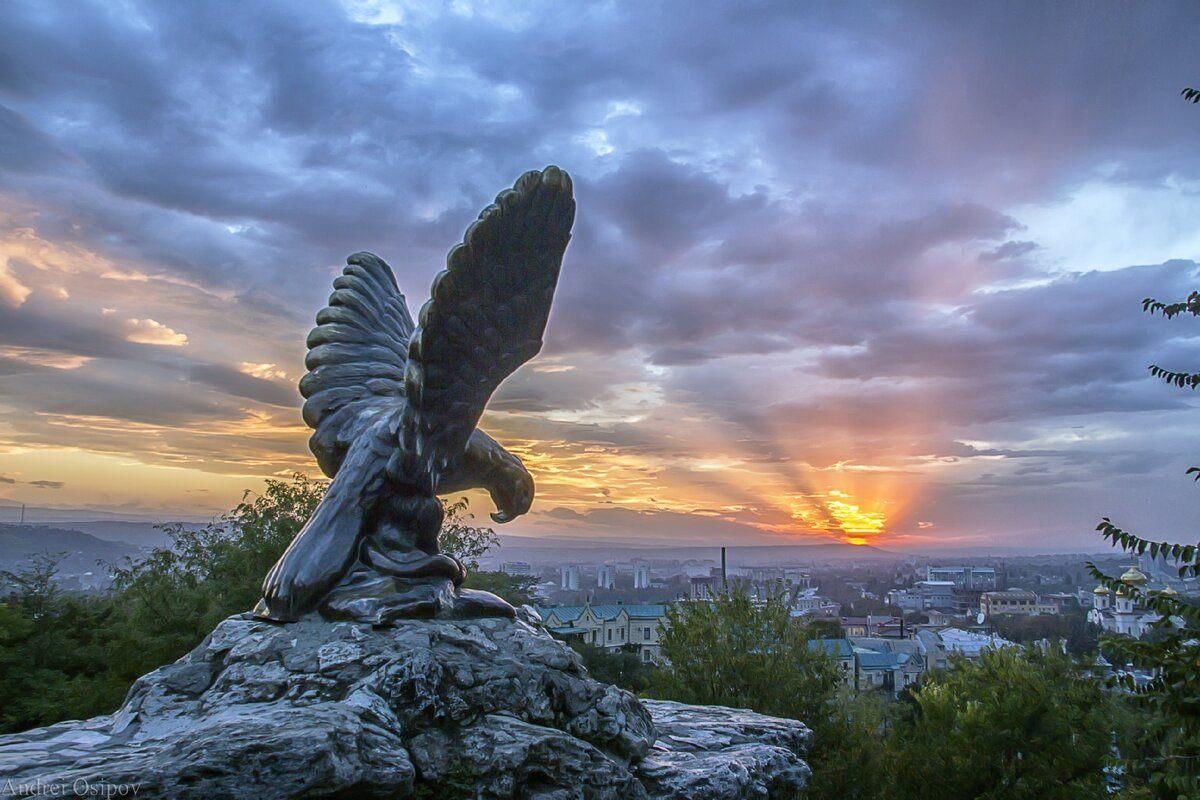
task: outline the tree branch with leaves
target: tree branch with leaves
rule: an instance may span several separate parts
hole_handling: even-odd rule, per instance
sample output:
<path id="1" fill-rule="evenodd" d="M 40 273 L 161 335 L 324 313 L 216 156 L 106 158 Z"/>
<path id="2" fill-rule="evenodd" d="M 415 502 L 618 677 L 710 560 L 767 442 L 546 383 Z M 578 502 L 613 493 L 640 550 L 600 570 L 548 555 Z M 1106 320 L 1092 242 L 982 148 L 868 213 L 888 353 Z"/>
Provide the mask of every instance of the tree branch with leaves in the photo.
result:
<path id="1" fill-rule="evenodd" d="M 1129 774 L 1145 779 L 1157 797 L 1200 797 L 1200 608 L 1171 590 L 1149 590 L 1137 579 L 1113 578 L 1089 561 L 1088 570 L 1102 586 L 1157 615 L 1146 638 L 1139 639 L 1110 633 L 1101 637 L 1101 644 L 1119 665 L 1149 670 L 1151 678 L 1140 682 L 1130 670 L 1118 668 L 1109 682 L 1126 693 L 1149 712 L 1150 723 L 1139 748 L 1124 762 Z M 1095 528 L 1106 541 L 1123 552 L 1172 565 L 1181 580 L 1200 578 L 1200 546 L 1147 538 L 1122 529 L 1106 516 Z M 1171 320 L 1181 316 L 1200 317 L 1200 292 L 1192 291 L 1184 301 L 1167 303 L 1148 297 L 1141 303 L 1145 312 Z M 1151 375 L 1176 388 L 1195 390 L 1200 384 L 1200 373 L 1170 370 L 1153 363 L 1148 368 Z M 1183 94 L 1190 102 L 1200 102 L 1200 92 L 1189 88 Z M 1190 467 L 1186 473 L 1200 480 L 1200 467 Z"/>

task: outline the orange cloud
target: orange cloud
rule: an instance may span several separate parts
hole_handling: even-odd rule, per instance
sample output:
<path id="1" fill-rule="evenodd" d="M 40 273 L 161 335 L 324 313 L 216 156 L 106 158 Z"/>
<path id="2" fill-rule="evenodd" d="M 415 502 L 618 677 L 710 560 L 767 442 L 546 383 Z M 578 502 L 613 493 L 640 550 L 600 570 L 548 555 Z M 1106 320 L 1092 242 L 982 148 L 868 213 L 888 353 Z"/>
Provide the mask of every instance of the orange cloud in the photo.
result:
<path id="1" fill-rule="evenodd" d="M 188 344 L 188 337 L 153 319 L 144 319 L 132 318 L 125 321 L 124 330 L 126 340 L 133 343 L 166 346 L 184 346 Z"/>

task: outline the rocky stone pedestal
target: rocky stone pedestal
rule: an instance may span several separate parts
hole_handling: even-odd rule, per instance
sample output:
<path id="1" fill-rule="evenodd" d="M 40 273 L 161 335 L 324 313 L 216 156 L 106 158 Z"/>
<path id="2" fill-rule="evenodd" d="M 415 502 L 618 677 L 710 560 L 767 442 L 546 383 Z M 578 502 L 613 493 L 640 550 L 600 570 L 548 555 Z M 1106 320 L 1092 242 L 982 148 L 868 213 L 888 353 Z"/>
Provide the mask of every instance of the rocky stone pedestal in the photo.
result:
<path id="1" fill-rule="evenodd" d="M 644 700 L 589 678 L 576 654 L 537 627 L 528 612 L 518 620 L 402 621 L 385 628 L 311 617 L 285 626 L 242 615 L 225 620 L 190 654 L 139 679 L 116 714 L 0 737 L 0 796 L 23 796 L 55 786 L 65 798 L 85 789 L 96 796 L 152 798 L 457 798 L 741 798 L 781 796 L 805 786 L 810 772 L 801 757 L 811 736 L 804 724 L 731 709 Z"/>

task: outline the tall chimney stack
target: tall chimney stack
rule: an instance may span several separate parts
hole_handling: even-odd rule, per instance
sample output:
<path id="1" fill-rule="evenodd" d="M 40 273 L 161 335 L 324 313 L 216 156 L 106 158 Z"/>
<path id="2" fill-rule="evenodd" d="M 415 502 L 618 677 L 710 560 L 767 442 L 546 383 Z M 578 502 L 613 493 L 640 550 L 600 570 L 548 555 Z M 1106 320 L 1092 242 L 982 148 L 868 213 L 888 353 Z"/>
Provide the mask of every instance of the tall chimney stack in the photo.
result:
<path id="1" fill-rule="evenodd" d="M 727 584 L 727 562 L 726 547 L 722 546 L 721 549 L 721 577 L 723 586 Z"/>

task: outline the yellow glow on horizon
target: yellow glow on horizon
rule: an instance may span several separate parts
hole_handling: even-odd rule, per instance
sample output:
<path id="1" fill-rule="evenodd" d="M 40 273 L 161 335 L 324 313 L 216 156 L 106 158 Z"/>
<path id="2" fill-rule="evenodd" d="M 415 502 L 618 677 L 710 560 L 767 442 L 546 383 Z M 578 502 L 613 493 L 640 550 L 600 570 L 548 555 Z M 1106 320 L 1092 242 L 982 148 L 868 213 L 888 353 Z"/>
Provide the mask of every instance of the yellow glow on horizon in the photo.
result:
<path id="1" fill-rule="evenodd" d="M 830 513 L 836 521 L 839 528 L 847 534 L 877 534 L 884 530 L 886 522 L 886 516 L 881 512 L 864 511 L 859 504 L 847 502 L 840 500 L 827 500 L 825 504 Z"/>
<path id="2" fill-rule="evenodd" d="M 157 513 L 193 517 L 217 515 L 232 508 L 247 489 L 257 489 L 261 482 L 246 475 L 221 475 L 184 466 L 150 465 L 128 457 L 62 448 L 46 447 L 17 453 L 0 453 L 0 472 L 19 482 L 4 486 L 0 492 L 0 501 L 10 504 L 25 503 L 32 507 L 77 508 L 81 505 L 106 511 L 142 514 Z M 65 484 L 61 490 L 38 488 L 26 483 L 33 478 L 56 480 Z"/>

